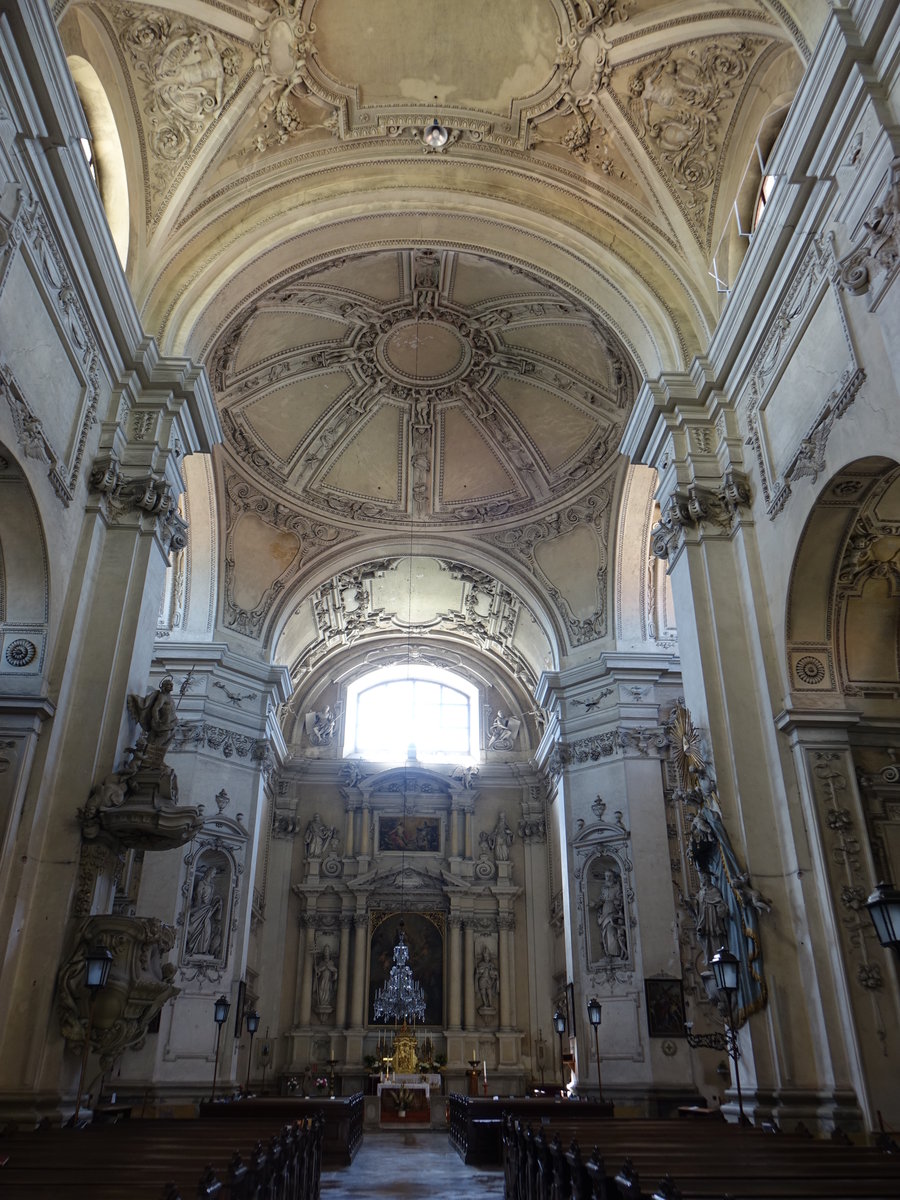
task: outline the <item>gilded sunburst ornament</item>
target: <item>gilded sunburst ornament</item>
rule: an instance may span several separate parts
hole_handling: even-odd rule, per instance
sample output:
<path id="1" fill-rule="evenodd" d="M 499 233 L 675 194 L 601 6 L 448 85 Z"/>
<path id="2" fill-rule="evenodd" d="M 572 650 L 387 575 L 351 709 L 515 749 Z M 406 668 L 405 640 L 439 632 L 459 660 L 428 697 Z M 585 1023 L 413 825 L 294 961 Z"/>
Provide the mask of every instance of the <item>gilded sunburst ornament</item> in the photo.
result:
<path id="1" fill-rule="evenodd" d="M 681 790 L 687 791 L 696 786 L 699 773 L 705 769 L 706 764 L 701 752 L 701 742 L 700 735 L 694 726 L 689 712 L 683 705 L 677 704 L 669 725 L 673 750 L 673 758 L 678 772 Z"/>

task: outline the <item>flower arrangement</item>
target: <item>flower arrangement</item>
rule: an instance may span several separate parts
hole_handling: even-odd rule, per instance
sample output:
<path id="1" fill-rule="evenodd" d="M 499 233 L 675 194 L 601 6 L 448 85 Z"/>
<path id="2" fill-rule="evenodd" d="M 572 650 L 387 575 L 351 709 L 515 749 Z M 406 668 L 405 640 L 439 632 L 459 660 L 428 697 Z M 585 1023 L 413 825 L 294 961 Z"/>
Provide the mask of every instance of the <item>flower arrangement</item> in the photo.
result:
<path id="1" fill-rule="evenodd" d="M 314 1085 L 316 1089 L 320 1094 L 328 1090 L 329 1086 L 329 1081 L 327 1077 L 323 1076 L 317 1076 L 314 1081 Z"/>
<path id="2" fill-rule="evenodd" d="M 299 1082 L 297 1078 L 292 1076 L 287 1080 L 286 1085 L 288 1091 L 293 1094 L 299 1088 Z"/>
<path id="3" fill-rule="evenodd" d="M 412 1090 L 403 1085 L 392 1095 L 398 1111 L 403 1112 L 408 1108 L 412 1107 L 415 1100 L 415 1095 Z"/>

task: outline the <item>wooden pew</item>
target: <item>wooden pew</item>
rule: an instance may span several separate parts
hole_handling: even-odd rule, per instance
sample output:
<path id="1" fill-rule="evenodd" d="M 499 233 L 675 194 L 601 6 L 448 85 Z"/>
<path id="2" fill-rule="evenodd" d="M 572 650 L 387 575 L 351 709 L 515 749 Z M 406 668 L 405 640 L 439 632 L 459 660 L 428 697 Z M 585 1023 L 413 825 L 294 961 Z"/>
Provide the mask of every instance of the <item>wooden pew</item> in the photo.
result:
<path id="1" fill-rule="evenodd" d="M 6 1200 L 160 1200 L 190 1200 L 194 1195 L 239 1200 L 318 1200 L 324 1128 L 322 1120 L 291 1124 L 272 1137 L 272 1119 L 264 1122 L 146 1121 L 78 1130 L 55 1130 L 0 1136 L 0 1155 L 6 1162 L 0 1169 L 0 1192 Z M 244 1148 L 244 1155 L 234 1148 L 238 1143 Z"/>
<path id="2" fill-rule="evenodd" d="M 643 1121 L 580 1122 L 551 1115 L 536 1133 L 508 1119 L 503 1126 L 506 1200 L 642 1200 L 648 1194 L 643 1185 L 651 1184 L 653 1196 L 720 1199 L 726 1195 L 736 1200 L 849 1200 L 850 1196 L 884 1200 L 900 1197 L 900 1160 L 875 1149 L 766 1133 L 727 1125 L 686 1127 L 683 1123 Z"/>
<path id="3" fill-rule="evenodd" d="M 537 1122 L 563 1112 L 570 1115 L 572 1120 L 596 1122 L 613 1119 L 613 1104 L 590 1101 L 570 1101 L 555 1097 L 474 1098 L 454 1093 L 449 1096 L 449 1142 L 467 1165 L 498 1166 L 502 1165 L 501 1123 L 504 1113 L 527 1122 Z"/>
<path id="4" fill-rule="evenodd" d="M 279 1122 L 308 1118 L 320 1113 L 324 1121 L 324 1156 L 323 1165 L 329 1168 L 350 1165 L 363 1141 L 364 1095 L 360 1092 L 348 1097 L 332 1098 L 255 1097 L 200 1105 L 201 1119 L 227 1121 L 264 1120 L 277 1126 Z"/>

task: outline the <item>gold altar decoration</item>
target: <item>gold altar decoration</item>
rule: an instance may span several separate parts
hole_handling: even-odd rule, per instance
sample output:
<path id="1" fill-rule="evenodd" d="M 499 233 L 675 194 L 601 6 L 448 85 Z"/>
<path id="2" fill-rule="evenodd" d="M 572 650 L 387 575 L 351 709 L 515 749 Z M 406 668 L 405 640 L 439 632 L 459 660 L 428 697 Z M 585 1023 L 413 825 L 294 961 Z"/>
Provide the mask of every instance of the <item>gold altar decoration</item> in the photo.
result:
<path id="1" fill-rule="evenodd" d="M 418 1040 L 415 1034 L 404 1024 L 394 1037 L 392 1063 L 393 1070 L 398 1074 L 410 1074 L 416 1072 L 418 1060 Z"/>

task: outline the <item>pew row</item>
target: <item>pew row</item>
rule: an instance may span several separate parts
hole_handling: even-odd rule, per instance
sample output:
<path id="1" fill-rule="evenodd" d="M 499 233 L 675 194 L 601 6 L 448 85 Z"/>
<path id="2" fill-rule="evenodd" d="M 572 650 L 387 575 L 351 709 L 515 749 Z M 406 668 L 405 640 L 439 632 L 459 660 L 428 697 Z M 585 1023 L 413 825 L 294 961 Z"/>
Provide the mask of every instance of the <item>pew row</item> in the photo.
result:
<path id="1" fill-rule="evenodd" d="M 348 1097 L 332 1098 L 254 1097 L 210 1104 L 206 1102 L 200 1106 L 200 1114 L 203 1119 L 229 1121 L 243 1121 L 251 1117 L 273 1121 L 275 1126 L 282 1122 L 321 1116 L 324 1123 L 323 1165 L 328 1168 L 346 1166 L 351 1163 L 363 1141 L 364 1099 L 362 1091 Z"/>
<path id="2" fill-rule="evenodd" d="M 79 1129 L 53 1129 L 0 1135 L 0 1192 L 5 1200 L 146 1200 L 193 1200 L 194 1196 L 216 1197 L 220 1200 L 319 1200 L 324 1124 L 320 1118 L 289 1124 L 272 1137 L 272 1119 L 238 1124 L 203 1121 L 143 1121 Z"/>
<path id="3" fill-rule="evenodd" d="M 687 1125 L 679 1122 L 619 1121 L 595 1123 L 550 1118 L 536 1130 L 509 1116 L 503 1123 L 503 1159 L 506 1200 L 655 1200 L 792 1200 L 895 1200 L 900 1194 L 900 1159 L 875 1148 L 815 1140 L 722 1124 Z"/>

